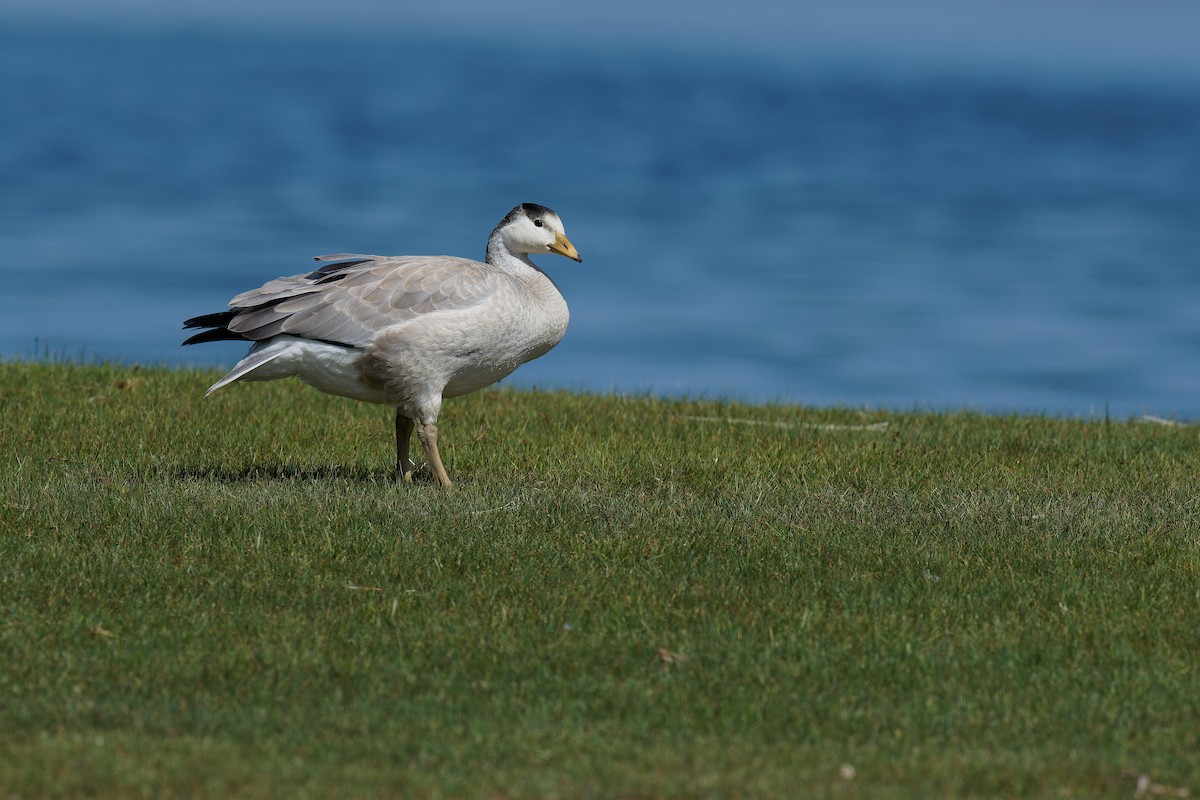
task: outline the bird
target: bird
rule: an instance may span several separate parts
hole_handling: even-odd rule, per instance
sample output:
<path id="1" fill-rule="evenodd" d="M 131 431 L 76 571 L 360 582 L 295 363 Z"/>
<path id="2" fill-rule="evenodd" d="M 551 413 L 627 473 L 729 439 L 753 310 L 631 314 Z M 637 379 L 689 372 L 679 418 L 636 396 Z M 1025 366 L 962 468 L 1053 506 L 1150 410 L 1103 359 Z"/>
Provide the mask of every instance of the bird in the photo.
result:
<path id="1" fill-rule="evenodd" d="M 464 395 L 495 383 L 525 363 L 545 354 L 562 340 L 570 320 L 566 301 L 552 279 L 529 258 L 533 255 L 551 253 L 582 262 L 558 215 L 547 207 L 529 202 L 515 206 L 496 226 L 488 238 L 484 262 L 454 256 L 390 256 L 343 254 L 316 256 L 323 265 L 311 272 L 277 278 L 232 298 L 227 310 L 186 319 L 184 329 L 205 329 L 184 340 L 183 346 L 232 339 L 252 342 L 248 354 L 207 390 L 205 397 L 233 383 L 294 377 L 322 392 L 395 408 L 396 477 L 412 483 L 415 466 L 408 457 L 414 427 L 435 482 L 448 489 L 454 486 L 439 454 L 437 423 L 443 399 Z"/>

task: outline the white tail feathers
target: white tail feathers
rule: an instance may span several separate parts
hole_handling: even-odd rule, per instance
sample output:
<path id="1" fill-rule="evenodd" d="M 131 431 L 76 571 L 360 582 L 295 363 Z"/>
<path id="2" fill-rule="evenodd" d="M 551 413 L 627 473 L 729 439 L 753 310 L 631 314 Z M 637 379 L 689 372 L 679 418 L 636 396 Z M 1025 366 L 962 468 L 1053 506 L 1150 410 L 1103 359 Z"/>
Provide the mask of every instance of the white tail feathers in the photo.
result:
<path id="1" fill-rule="evenodd" d="M 206 397 L 220 389 L 247 376 L 251 373 L 282 355 L 286 351 L 278 347 L 264 347 L 260 344 L 255 346 L 246 357 L 241 360 L 230 372 L 210 387 L 205 393 Z M 281 374 L 261 375 L 250 379 L 268 380 L 286 376 Z"/>

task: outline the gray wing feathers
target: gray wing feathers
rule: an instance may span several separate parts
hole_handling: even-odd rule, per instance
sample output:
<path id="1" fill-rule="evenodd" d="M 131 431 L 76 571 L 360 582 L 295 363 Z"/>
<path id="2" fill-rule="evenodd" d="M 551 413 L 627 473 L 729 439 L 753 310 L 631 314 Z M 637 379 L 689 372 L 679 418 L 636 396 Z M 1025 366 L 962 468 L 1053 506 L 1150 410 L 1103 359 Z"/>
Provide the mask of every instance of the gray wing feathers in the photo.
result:
<path id="1" fill-rule="evenodd" d="M 506 278 L 482 263 L 455 257 L 400 257 L 352 256 L 367 261 L 333 273 L 280 277 L 230 300 L 231 309 L 246 309 L 229 322 L 228 329 L 259 341 L 281 333 L 356 346 L 366 346 L 381 329 L 431 313 L 469 308 L 483 302 L 500 288 Z M 350 256 L 324 256 L 321 260 L 340 260 Z"/>
<path id="2" fill-rule="evenodd" d="M 380 260 L 387 257 L 381 257 L 376 255 L 340 253 L 342 254 L 327 254 L 314 257 L 314 260 L 329 262 L 359 260 Z"/>

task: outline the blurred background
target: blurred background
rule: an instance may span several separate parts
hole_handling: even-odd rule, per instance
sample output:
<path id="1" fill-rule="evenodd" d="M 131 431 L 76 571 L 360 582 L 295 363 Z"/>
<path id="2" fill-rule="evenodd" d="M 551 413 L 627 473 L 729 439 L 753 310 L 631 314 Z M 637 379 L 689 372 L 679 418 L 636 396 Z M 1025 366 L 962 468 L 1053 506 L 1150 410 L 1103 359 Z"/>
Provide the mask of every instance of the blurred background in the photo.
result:
<path id="1" fill-rule="evenodd" d="M 0 358 L 59 358 L 178 365 L 232 365 L 246 348 L 232 342 L 181 349 L 183 318 L 224 308 L 229 297 L 276 276 L 306 271 L 321 252 L 482 256 L 487 234 L 512 205 L 529 200 L 555 208 L 586 261 L 540 258 L 571 304 L 572 324 L 561 346 L 508 379 L 515 385 L 814 404 L 1126 416 L 1200 418 L 1200 5 L 1182 0 L 1151 3 L 911 0 L 907 2 L 608 2 L 590 7 L 536 0 L 409 5 L 375 0 L 209 0 L 202 4 L 165 4 L 158 0 L 6 0 L 0 21 Z"/>

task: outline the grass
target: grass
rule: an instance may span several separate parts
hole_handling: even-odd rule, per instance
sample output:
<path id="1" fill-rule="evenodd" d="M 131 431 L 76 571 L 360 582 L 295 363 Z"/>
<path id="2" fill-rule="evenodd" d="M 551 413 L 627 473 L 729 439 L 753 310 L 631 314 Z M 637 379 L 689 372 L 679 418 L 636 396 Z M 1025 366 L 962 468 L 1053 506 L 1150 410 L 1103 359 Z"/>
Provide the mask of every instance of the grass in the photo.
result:
<path id="1" fill-rule="evenodd" d="M 498 390 L 449 401 L 440 424 L 442 452 L 457 488 L 393 484 L 390 412 L 322 395 L 292 382 L 239 386 L 203 399 L 215 374 L 102 365 L 0 363 L 0 794 L 6 798 L 235 796 L 572 797 L 1134 797 L 1200 787 L 1200 459 L 1196 427 L 964 413 L 903 413 Z"/>

